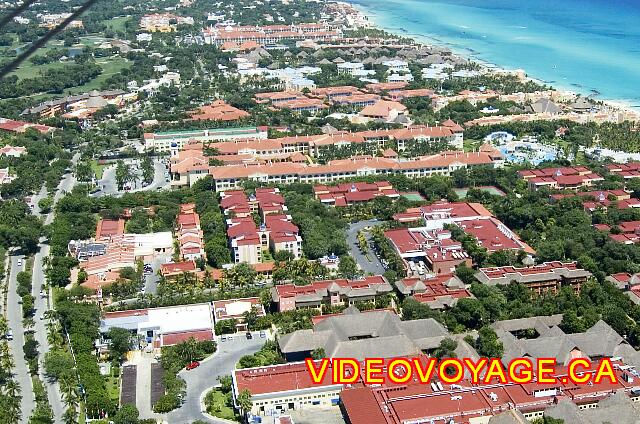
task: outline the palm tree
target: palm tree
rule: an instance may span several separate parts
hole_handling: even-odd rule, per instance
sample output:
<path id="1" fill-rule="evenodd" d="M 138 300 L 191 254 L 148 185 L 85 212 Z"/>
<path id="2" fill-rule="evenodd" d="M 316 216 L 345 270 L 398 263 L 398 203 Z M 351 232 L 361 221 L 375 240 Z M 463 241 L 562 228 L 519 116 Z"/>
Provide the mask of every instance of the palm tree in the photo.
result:
<path id="1" fill-rule="evenodd" d="M 65 424 L 73 424 L 77 423 L 78 410 L 77 409 L 75 405 L 69 405 L 63 415 L 63 420 Z"/>
<path id="2" fill-rule="evenodd" d="M 12 370 L 15 365 L 13 358 L 10 354 L 6 353 L 3 352 L 1 356 L 0 357 L 0 369 L 7 370 Z"/>
<path id="3" fill-rule="evenodd" d="M 245 416 L 250 412 L 253 405 L 252 402 L 252 397 L 251 393 L 248 389 L 244 389 L 238 394 L 237 401 L 238 405 Z"/>
<path id="4" fill-rule="evenodd" d="M 198 352 L 198 344 L 195 338 L 194 337 L 190 337 L 187 341 L 184 342 L 183 351 L 183 359 L 187 359 L 190 362 L 192 362 L 196 356 Z"/>
<path id="5" fill-rule="evenodd" d="M 213 281 L 211 273 L 209 269 L 206 269 L 203 277 L 202 282 L 205 288 L 212 288 L 213 286 Z"/>
<path id="6" fill-rule="evenodd" d="M 13 379 L 10 379 L 4 386 L 4 393 L 8 396 L 14 398 L 21 398 L 21 389 L 18 383 Z"/>
<path id="7" fill-rule="evenodd" d="M 220 277 L 217 282 L 218 284 L 218 288 L 219 292 L 224 293 L 226 292 L 229 286 L 229 282 L 227 281 L 227 277 L 224 275 Z"/>
<path id="8" fill-rule="evenodd" d="M 71 372 L 62 374 L 58 380 L 63 401 L 64 401 L 68 408 L 77 409 L 79 402 L 79 395 L 75 377 Z"/>
<path id="9" fill-rule="evenodd" d="M 20 386 L 15 380 L 11 379 L 4 385 L 4 393 L 6 397 L 8 402 L 5 406 L 8 420 L 9 423 L 18 423 L 20 419 L 21 415 L 21 399 L 22 399 Z"/>

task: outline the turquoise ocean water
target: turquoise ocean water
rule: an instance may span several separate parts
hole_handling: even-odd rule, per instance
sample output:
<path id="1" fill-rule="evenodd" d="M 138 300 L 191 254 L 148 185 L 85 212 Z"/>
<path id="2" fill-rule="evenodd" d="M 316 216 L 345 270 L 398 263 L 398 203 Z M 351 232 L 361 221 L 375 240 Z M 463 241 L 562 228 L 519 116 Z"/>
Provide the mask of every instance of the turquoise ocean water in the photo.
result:
<path id="1" fill-rule="evenodd" d="M 376 24 L 388 30 L 424 41 L 448 46 L 454 52 L 509 69 L 525 69 L 528 75 L 562 88 L 603 99 L 619 100 L 640 109 L 640 0 L 401 0 L 353 0 L 352 3 L 367 13 Z"/>

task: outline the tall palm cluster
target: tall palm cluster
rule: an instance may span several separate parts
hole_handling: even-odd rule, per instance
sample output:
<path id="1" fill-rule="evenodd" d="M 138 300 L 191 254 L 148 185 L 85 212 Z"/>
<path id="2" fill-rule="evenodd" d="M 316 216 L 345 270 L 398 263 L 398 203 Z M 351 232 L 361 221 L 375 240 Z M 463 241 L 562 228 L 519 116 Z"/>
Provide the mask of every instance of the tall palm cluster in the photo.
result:
<path id="1" fill-rule="evenodd" d="M 66 406 L 65 412 L 62 417 L 65 423 L 71 424 L 76 423 L 79 415 L 81 397 L 80 388 L 76 371 L 74 368 L 68 368 L 56 376 L 59 387 L 59 393 L 61 393 L 62 399 Z M 47 338 L 52 352 L 66 350 L 65 341 L 62 334 L 62 329 L 58 320 L 57 320 L 53 311 L 47 311 L 46 316 Z"/>
<path id="2" fill-rule="evenodd" d="M 0 409 L 0 422 L 11 424 L 19 422 L 21 415 L 21 389 L 18 383 L 13 377 L 12 370 L 14 366 L 14 362 L 10 352 L 8 342 L 4 339 L 0 344 L 0 405 L 3 405 Z M 0 334 L 6 334 L 8 328 L 6 320 L 0 316 Z"/>

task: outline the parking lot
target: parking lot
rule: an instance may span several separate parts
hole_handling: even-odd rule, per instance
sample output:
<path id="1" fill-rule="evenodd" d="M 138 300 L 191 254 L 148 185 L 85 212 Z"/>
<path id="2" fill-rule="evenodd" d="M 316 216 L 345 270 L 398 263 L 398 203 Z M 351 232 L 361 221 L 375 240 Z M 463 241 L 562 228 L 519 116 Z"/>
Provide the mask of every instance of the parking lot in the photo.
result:
<path id="1" fill-rule="evenodd" d="M 160 281 L 160 277 L 158 273 L 160 266 L 170 260 L 172 256 L 168 255 L 158 254 L 154 259 L 154 260 L 145 265 L 144 280 L 144 285 L 142 291 L 143 294 L 156 294 L 158 283 Z"/>
<path id="2" fill-rule="evenodd" d="M 131 192 L 155 190 L 161 190 L 170 186 L 170 179 L 168 171 L 167 159 L 161 158 L 154 159 L 154 178 L 151 184 L 145 185 L 142 180 L 142 172 L 140 166 L 141 159 L 123 159 L 123 162 L 129 166 L 131 171 L 136 177 L 132 182 L 128 183 L 125 190 L 118 190 L 116 179 L 116 170 L 117 164 L 114 163 L 105 168 L 101 179 L 96 182 L 98 189 L 92 196 L 99 197 L 113 195 L 118 196 L 127 192 Z"/>
<path id="3" fill-rule="evenodd" d="M 408 260 L 407 262 L 409 267 L 408 272 L 408 277 L 416 277 L 423 276 L 431 272 L 426 265 L 424 261 L 420 260 L 416 262 Z"/>
<path id="4" fill-rule="evenodd" d="M 362 270 L 363 272 L 375 275 L 382 275 L 386 270 L 383 265 L 373 251 L 371 244 L 371 238 L 366 229 L 380 224 L 379 220 L 373 219 L 350 224 L 347 230 L 347 239 L 351 255 L 356 261 Z M 365 234 L 369 247 L 369 251 L 367 254 L 363 254 L 358 245 L 358 232 L 365 229 Z"/>

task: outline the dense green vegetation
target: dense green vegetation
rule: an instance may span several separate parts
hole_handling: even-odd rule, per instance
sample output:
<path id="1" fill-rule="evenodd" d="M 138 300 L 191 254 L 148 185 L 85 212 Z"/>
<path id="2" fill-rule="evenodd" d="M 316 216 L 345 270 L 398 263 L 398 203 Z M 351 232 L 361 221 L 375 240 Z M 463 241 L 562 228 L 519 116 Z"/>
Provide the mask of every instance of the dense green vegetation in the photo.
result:
<path id="1" fill-rule="evenodd" d="M 110 415 L 115 413 L 117 406 L 109 396 L 106 387 L 105 377 L 100 374 L 97 359 L 94 353 L 94 341 L 99 338 L 99 326 L 100 310 L 96 304 L 80 302 L 73 299 L 68 292 L 60 291 L 56 304 L 56 315 L 60 325 L 57 329 L 53 330 L 63 340 L 68 337 L 70 345 L 64 346 L 63 343 L 58 343 L 58 348 L 52 351 L 57 351 L 55 359 L 57 367 L 47 367 L 47 373 L 55 377 L 62 388 L 63 392 L 69 388 L 69 404 L 77 408 L 78 401 L 82 398 L 85 406 L 87 415 L 91 417 L 99 417 L 102 411 Z M 60 364 L 68 364 L 69 358 L 64 352 L 70 352 L 71 347 L 75 356 L 74 368 L 63 368 Z M 48 357 L 49 364 L 53 361 L 52 357 Z M 77 387 L 81 384 L 82 390 Z"/>
<path id="2" fill-rule="evenodd" d="M 213 389 L 206 394 L 204 401 L 207 413 L 224 419 L 239 421 L 240 417 L 236 413 L 234 409 L 232 394 L 232 381 L 231 376 L 223 376 L 218 378 L 221 387 Z"/>
<path id="3" fill-rule="evenodd" d="M 293 218 L 293 222 L 299 226 L 303 244 L 303 249 L 307 257 L 311 259 L 316 259 L 331 254 L 342 255 L 347 252 L 346 236 L 345 232 L 346 223 L 335 209 L 327 208 L 318 201 L 314 200 L 310 195 L 311 185 L 291 185 L 282 187 L 288 209 Z"/>
<path id="4" fill-rule="evenodd" d="M 354 112 L 349 108 L 332 105 L 315 116 L 273 110 L 252 100 L 255 93 L 276 90 L 272 81 L 232 77 L 220 69 L 236 70 L 235 55 L 208 45 L 188 44 L 186 36 L 198 35 L 212 6 L 198 0 L 173 12 L 194 18 L 196 26 L 180 25 L 175 33 L 154 33 L 152 42 L 137 43 L 138 21 L 143 14 L 168 7 L 163 0 L 118 0 L 96 3 L 82 18 L 85 27 L 65 30 L 15 72 L 0 80 L 0 117 L 35 120 L 21 115 L 22 110 L 52 98 L 97 89 L 125 89 L 131 80 L 141 85 L 164 74 L 155 67 L 163 65 L 181 75 L 183 86 L 162 87 L 150 97 L 141 93 L 137 103 L 122 113 L 114 104 L 95 114 L 90 127 L 80 127 L 80 120 L 44 119 L 40 122 L 59 128 L 47 136 L 30 129 L 24 134 L 1 135 L 2 143 L 28 148 L 21 158 L 0 157 L 0 165 L 18 178 L 0 188 L 0 263 L 7 249 L 16 245 L 28 254 L 35 251 L 40 237 L 46 235 L 51 248 L 45 274 L 56 293 L 56 311 L 45 316 L 51 350 L 44 358 L 45 375 L 59 383 L 66 408 L 64 420 L 73 422 L 107 413 L 115 424 L 142 422 L 134 406 L 119 407 L 113 392 L 121 364 L 133 341 L 129 331 L 117 328 L 102 336 L 98 332 L 100 309 L 85 300 L 90 291 L 79 287 L 64 291 L 78 262 L 67 254 L 68 241 L 93 237 L 98 218 L 117 218 L 128 212 L 127 232 L 142 233 L 173 230 L 179 203 L 195 203 L 203 231 L 207 260 L 196 263 L 205 278 L 185 273 L 174 281 L 162 280 L 156 294 L 139 295 L 142 267 L 123 269 L 117 282 L 102 292 L 114 300 L 137 297 L 134 301 L 108 309 L 127 309 L 195 303 L 227 298 L 259 296 L 269 312 L 272 305 L 269 290 L 251 267 L 243 263 L 225 270 L 215 282 L 209 267 L 220 268 L 232 261 L 218 198 L 208 177 L 191 187 L 168 191 L 128 193 L 120 197 L 89 197 L 94 175 L 99 176 L 106 163 L 116 163 L 116 183 L 121 188 L 135 178 L 131 168 L 119 159 L 132 156 L 141 160 L 142 179 L 148 184 L 153 178 L 152 157 L 124 147 L 125 139 L 140 138 L 145 131 L 268 124 L 271 137 L 321 133 L 326 123 L 343 132 L 401 127 L 375 122 L 360 125 L 328 117 L 332 112 Z M 595 275 L 578 296 L 567 288 L 554 295 L 535 296 L 523 286 L 486 287 L 475 280 L 473 268 L 459 267 L 456 274 L 471 287 L 474 298 L 462 299 L 450 310 L 436 311 L 408 297 L 400 303 L 403 319 L 435 318 L 454 333 L 478 332 L 464 339 L 482 355 L 501 356 L 503 347 L 489 325 L 496 320 L 563 313 L 562 329 L 567 333 L 582 332 L 602 318 L 636 347 L 640 347 L 640 308 L 604 278 L 614 272 L 640 272 L 640 248 L 616 243 L 591 226 L 603 222 L 616 228 L 623 221 L 640 219 L 636 210 L 585 212 L 580 202 L 570 199 L 550 204 L 547 191 L 529 192 L 514 166 L 507 169 L 478 168 L 455 171 L 452 177 L 408 178 L 398 175 L 384 176 L 400 191 L 416 191 L 428 201 L 457 199 L 454 188 L 468 188 L 467 200 L 481 202 L 536 250 L 538 260 L 575 260 Z M 382 233 L 400 224 L 391 221 L 394 214 L 423 203 L 379 197 L 370 203 L 342 208 L 327 208 L 313 198 L 311 184 L 280 186 L 293 221 L 301 229 L 304 257 L 295 261 L 285 252 L 274 252 L 274 283 L 308 284 L 331 274 L 314 260 L 329 254 L 340 255 L 339 277 L 356 278 L 363 274 L 350 256 L 345 234 L 349 223 L 374 217 L 386 222 L 368 231 L 375 251 L 387 267 L 385 275 L 391 283 L 404 275 L 403 263 Z M 599 146 L 640 153 L 640 134 L 633 124 L 583 124 L 555 121 L 466 128 L 467 151 L 477 147 L 488 133 L 502 129 L 519 136 L 534 135 L 544 142 L 557 144 L 607 178 L 598 188 L 624 188 L 626 183 L 585 158 L 579 148 Z M 191 340 L 161 350 L 166 393 L 153 408 L 162 414 L 181 406 L 185 387 L 177 373 L 190 361 L 202 359 L 216 352 L 216 343 Z M 227 16 L 242 24 L 265 24 L 282 15 L 282 23 L 317 21 L 322 4 L 297 0 L 260 5 L 248 0 L 225 1 Z M 462 123 L 481 117 L 482 107 L 495 107 L 500 115 L 522 113 L 520 106 L 493 98 L 475 105 L 458 100 L 435 112 L 428 97 L 403 100 L 416 124 L 433 124 L 449 119 Z M 420 66 L 411 63 L 414 80 L 408 88 L 430 88 L 446 96 L 465 90 L 494 90 L 504 93 L 541 90 L 547 87 L 506 75 L 487 75 L 443 81 L 422 80 Z M 79 0 L 38 2 L 25 12 L 30 24 L 8 23 L 6 34 L 0 35 L 0 64 L 5 64 L 28 44 L 44 34 L 36 14 L 68 12 L 83 2 Z M 310 50 L 287 43 L 288 51 L 273 50 L 258 62 L 263 67 L 316 65 L 323 59 L 331 61 L 345 54 L 337 49 Z M 258 316 L 250 311 L 244 317 L 251 331 L 276 328 L 282 334 L 310 327 L 317 310 L 304 310 Z M 20 406 L 20 389 L 12 378 L 5 341 L 0 348 L 0 405 L 0 422 L 16 422 Z M 185 121 L 188 111 L 217 98 L 252 114 L 237 122 Z M 478 266 L 521 264 L 524 253 L 489 253 L 457 227 L 451 227 L 454 238 L 461 241 Z M 221 388 L 206 395 L 207 412 L 229 419 L 238 419 L 232 408 L 229 378 L 221 378 Z M 378 145 L 366 143 L 320 149 L 318 163 L 360 155 L 381 155 Z M 251 367 L 284 362 L 276 342 L 268 341 L 258 353 L 242 357 L 237 367 Z M 337 72 L 336 65 L 321 65 L 321 73 L 311 76 L 318 86 L 345 85 L 365 86 L 363 81 Z M 17 274 L 25 324 L 34 322 L 34 302 L 30 272 Z M 34 378 L 35 407 L 30 423 L 49 423 L 52 415 L 43 385 Z M 49 195 L 38 203 L 42 211 L 55 210 L 55 220 L 45 227 L 31 212 L 23 199 L 44 187 Z M 93 342 L 104 335 L 110 342 L 111 376 L 101 376 Z M 427 155 L 449 149 L 444 143 L 407 142 L 403 157 Z M 54 205 L 52 194 L 63 175 L 73 170 L 81 184 Z M 38 344 L 31 332 L 26 331 L 23 353 L 34 376 L 38 370 Z M 356 305 L 362 310 L 391 306 L 394 294 Z M 459 342 L 446 338 L 434 352 L 437 357 L 450 356 Z M 398 38 L 378 29 L 362 29 L 346 35 Z M 124 52 L 104 42 L 126 40 L 135 51 Z M 235 320 L 216 325 L 216 334 L 233 333 Z M 495 186 L 507 193 L 503 198 L 478 189 L 482 186 Z M 387 69 L 381 64 L 367 65 L 381 81 Z M 364 232 L 357 241 L 364 254 L 372 254 Z M 640 182 L 630 181 L 625 187 L 640 199 Z M 395 56 L 397 48 L 385 48 L 370 57 Z M 245 412 L 251 393 L 243 392 L 238 401 Z M 345 308 L 323 305 L 321 313 L 339 313 Z M 478 68 L 473 62 L 456 66 L 456 70 Z M 80 152 L 80 163 L 72 170 L 71 157 Z M 555 134 L 560 125 L 569 129 L 561 138 Z M 143 120 L 160 121 L 151 127 L 140 125 Z M 6 322 L 0 317 L 0 335 L 6 331 Z M 379 176 L 356 179 L 362 181 L 381 180 Z M 312 356 L 321 358 L 326 353 L 318 349 Z M 69 47 L 80 52 L 71 60 Z M 245 187 L 249 192 L 257 184 L 249 182 Z M 393 142 L 383 147 L 398 150 Z M 567 165 L 560 161 L 545 165 Z"/>
<path id="5" fill-rule="evenodd" d="M 277 342 L 268 340 L 259 351 L 252 355 L 246 355 L 241 357 L 237 365 L 237 368 L 248 368 L 271 365 L 285 362 L 279 350 Z"/>
<path id="6" fill-rule="evenodd" d="M 4 168 L 8 167 L 17 178 L 13 181 L 0 187 L 0 192 L 3 198 L 23 197 L 40 190 L 44 183 L 50 192 L 58 185 L 61 177 L 69 166 L 71 155 L 63 148 L 70 148 L 81 140 L 77 128 L 72 127 L 51 135 L 43 135 L 34 130 L 30 129 L 23 134 L 7 136 L 2 136 L 0 142 L 27 148 L 27 153 L 18 158 L 0 156 L 0 167 Z"/>
<path id="7" fill-rule="evenodd" d="M 177 376 L 177 373 L 188 364 L 193 361 L 199 361 L 216 352 L 216 343 L 211 341 L 196 341 L 193 337 L 186 341 L 173 346 L 168 346 L 162 347 L 162 351 L 161 364 L 164 370 L 163 380 L 166 392 L 153 407 L 155 412 L 162 413 L 168 412 L 179 407 L 184 396 L 185 382 Z"/>

